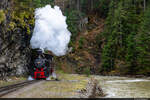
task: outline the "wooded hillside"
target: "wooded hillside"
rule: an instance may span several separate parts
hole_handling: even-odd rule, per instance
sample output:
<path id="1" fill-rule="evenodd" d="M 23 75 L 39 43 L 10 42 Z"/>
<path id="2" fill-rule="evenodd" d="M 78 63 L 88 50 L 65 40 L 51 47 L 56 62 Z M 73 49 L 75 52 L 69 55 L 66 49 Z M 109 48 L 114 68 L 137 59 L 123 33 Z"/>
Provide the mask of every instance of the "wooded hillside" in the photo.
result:
<path id="1" fill-rule="evenodd" d="M 33 32 L 34 24 L 34 12 L 36 8 L 51 4 L 52 6 L 57 5 L 62 9 L 64 15 L 67 16 L 67 20 L 68 28 L 72 34 L 71 40 L 69 46 L 69 52 L 66 56 L 60 57 L 55 57 L 55 66 L 59 69 L 61 69 L 67 72 L 75 73 L 88 74 L 111 74 L 115 75 L 134 74 L 150 75 L 150 1 L 146 0 L 16 0 L 12 1 L 8 0 L 3 0 L 0 3 L 0 40 L 1 48 L 0 46 L 1 54 L 0 63 L 3 64 L 0 70 L 2 72 L 9 70 L 10 73 L 19 68 L 24 68 L 28 66 L 30 58 L 31 48 L 29 48 L 29 43 L 31 36 Z M 25 59 L 23 65 L 22 64 L 21 59 Z M 17 62 L 21 64 L 18 64 L 12 62 Z M 3 59 L 5 55 L 6 60 Z M 17 56 L 20 54 L 22 56 Z M 19 45 L 18 47 L 15 45 Z"/>

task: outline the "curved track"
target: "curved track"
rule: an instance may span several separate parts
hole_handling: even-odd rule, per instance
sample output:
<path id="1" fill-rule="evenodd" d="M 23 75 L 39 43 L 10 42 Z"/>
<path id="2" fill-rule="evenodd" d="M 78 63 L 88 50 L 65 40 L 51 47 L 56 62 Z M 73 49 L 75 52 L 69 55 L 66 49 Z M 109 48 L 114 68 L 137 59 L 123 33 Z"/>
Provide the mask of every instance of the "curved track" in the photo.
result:
<path id="1" fill-rule="evenodd" d="M 24 87 L 25 86 L 35 83 L 40 82 L 36 80 L 32 81 L 26 81 L 15 84 L 2 87 L 0 87 L 0 97 L 1 97 L 7 94 L 15 91 L 19 89 Z"/>

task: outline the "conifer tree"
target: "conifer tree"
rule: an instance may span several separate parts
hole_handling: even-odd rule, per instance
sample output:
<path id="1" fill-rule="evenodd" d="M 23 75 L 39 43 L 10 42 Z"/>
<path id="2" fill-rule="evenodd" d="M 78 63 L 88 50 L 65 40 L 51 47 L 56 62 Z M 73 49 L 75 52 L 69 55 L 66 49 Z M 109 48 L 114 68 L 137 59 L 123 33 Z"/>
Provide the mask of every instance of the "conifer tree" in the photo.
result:
<path id="1" fill-rule="evenodd" d="M 139 66 L 139 73 L 142 74 L 146 74 L 150 73 L 150 66 L 149 68 L 150 64 L 150 5 L 148 5 L 148 7 L 145 12 L 141 25 L 141 27 L 139 31 L 138 40 L 138 47 L 137 45 L 138 53 L 139 53 L 138 56 L 138 61 L 140 65 Z"/>
<path id="2" fill-rule="evenodd" d="M 111 70 L 115 68 L 115 62 L 116 60 L 123 61 L 126 65 L 129 70 L 130 73 L 134 73 L 136 69 L 137 65 L 137 60 L 136 53 L 137 55 L 136 46 L 136 41 L 135 39 L 138 32 L 138 24 L 140 23 L 139 18 L 136 13 L 135 5 L 134 4 L 132 0 L 120 0 L 117 2 L 114 1 L 116 0 L 112 0 L 110 5 L 109 12 L 106 22 L 106 26 L 104 34 L 103 34 L 106 40 L 106 42 L 104 46 L 102 55 L 103 65 L 102 65 L 105 70 L 107 68 Z"/>

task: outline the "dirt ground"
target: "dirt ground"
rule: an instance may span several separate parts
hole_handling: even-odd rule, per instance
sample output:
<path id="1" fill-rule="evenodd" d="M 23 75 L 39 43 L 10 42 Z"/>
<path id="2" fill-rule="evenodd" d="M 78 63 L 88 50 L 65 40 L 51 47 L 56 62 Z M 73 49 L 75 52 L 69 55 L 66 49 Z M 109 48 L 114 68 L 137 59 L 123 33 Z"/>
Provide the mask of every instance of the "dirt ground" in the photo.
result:
<path id="1" fill-rule="evenodd" d="M 59 79 L 61 80 L 59 81 L 41 81 L 38 83 L 33 84 L 23 88 L 19 90 L 9 94 L 5 96 L 2 97 L 5 98 L 80 98 L 81 96 L 80 90 L 84 89 L 87 85 L 90 79 L 91 78 L 84 75 L 70 74 L 58 73 L 60 74 L 57 74 Z"/>

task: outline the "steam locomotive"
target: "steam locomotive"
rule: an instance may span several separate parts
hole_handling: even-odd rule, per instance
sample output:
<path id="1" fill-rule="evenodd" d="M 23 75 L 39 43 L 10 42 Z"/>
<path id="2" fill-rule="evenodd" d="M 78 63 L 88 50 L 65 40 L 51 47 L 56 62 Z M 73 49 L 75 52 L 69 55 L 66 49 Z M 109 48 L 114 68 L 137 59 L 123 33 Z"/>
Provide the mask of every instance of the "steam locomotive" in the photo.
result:
<path id="1" fill-rule="evenodd" d="M 49 76 L 53 73 L 53 68 L 51 62 L 52 64 L 53 56 L 51 55 L 42 53 L 42 50 L 38 50 L 36 54 L 34 53 L 33 52 L 34 56 L 33 56 L 31 61 L 32 63 L 29 69 L 30 73 L 29 81 L 30 80 L 37 80 L 44 79 L 49 80 Z"/>

